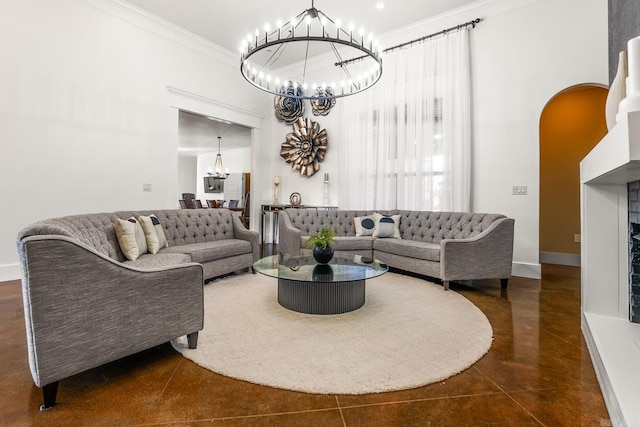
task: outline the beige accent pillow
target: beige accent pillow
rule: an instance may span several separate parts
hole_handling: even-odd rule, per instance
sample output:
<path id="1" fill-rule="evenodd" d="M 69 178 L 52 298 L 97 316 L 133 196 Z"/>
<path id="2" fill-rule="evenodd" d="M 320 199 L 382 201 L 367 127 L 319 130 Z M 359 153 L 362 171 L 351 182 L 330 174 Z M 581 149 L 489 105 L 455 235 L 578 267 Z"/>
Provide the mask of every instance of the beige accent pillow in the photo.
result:
<path id="1" fill-rule="evenodd" d="M 141 226 L 135 218 L 131 217 L 126 220 L 119 219 L 116 221 L 115 228 L 116 235 L 121 249 L 126 258 L 134 262 L 140 255 L 147 253 L 147 245 L 144 232 Z"/>
<path id="2" fill-rule="evenodd" d="M 162 248 L 168 247 L 168 242 L 162 226 L 157 218 L 153 213 L 149 216 L 139 216 L 138 220 L 144 232 L 149 253 L 155 254 Z"/>
<path id="3" fill-rule="evenodd" d="M 374 213 L 374 218 L 375 226 L 373 234 L 373 237 L 384 238 L 401 238 L 399 228 L 400 223 L 401 215 L 386 216 L 378 213 Z"/>
<path id="4" fill-rule="evenodd" d="M 354 224 L 357 238 L 359 236 L 372 236 L 374 232 L 375 228 L 375 220 L 373 215 L 367 215 L 369 216 L 354 217 Z"/>

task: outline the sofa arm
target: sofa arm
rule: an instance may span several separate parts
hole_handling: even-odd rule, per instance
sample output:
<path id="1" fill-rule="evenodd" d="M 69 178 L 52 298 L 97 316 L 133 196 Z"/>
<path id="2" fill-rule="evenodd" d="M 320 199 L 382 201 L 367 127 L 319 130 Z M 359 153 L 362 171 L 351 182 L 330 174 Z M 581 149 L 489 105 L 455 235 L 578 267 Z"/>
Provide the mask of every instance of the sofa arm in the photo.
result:
<path id="1" fill-rule="evenodd" d="M 155 269 L 140 269 L 127 266 L 104 255 L 75 239 L 57 235 L 36 235 L 18 240 L 18 250 L 23 270 L 22 287 L 30 368 L 36 385 L 45 386 L 67 377 L 166 342 L 182 335 L 191 334 L 202 329 L 204 314 L 203 291 L 203 267 L 195 262 Z"/>
<path id="2" fill-rule="evenodd" d="M 468 239 L 443 239 L 440 244 L 440 279 L 447 282 L 453 280 L 487 279 L 492 278 L 507 279 L 511 277 L 513 252 L 514 220 L 510 218 L 502 218 L 493 222 L 489 228 L 480 234 Z"/>
<path id="3" fill-rule="evenodd" d="M 278 246 L 278 250 L 280 253 L 293 254 L 300 254 L 300 247 L 301 231 L 293 226 L 286 210 L 279 212 Z"/>
<path id="4" fill-rule="evenodd" d="M 255 231 L 250 230 L 245 227 L 238 215 L 232 215 L 232 221 L 234 232 L 234 234 L 237 239 L 249 241 L 251 243 L 252 249 L 253 258 L 254 262 L 258 260 L 260 256 L 259 233 Z"/>

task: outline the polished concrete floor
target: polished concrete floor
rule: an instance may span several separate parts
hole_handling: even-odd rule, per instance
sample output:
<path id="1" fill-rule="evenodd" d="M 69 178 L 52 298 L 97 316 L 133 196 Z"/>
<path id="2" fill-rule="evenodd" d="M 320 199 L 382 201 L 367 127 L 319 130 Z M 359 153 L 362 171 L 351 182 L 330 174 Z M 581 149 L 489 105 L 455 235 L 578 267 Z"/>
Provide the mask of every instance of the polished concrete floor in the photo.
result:
<path id="1" fill-rule="evenodd" d="M 315 395 L 270 388 L 228 378 L 203 369 L 181 356 L 166 344 L 61 381 L 57 407 L 40 413 L 41 392 L 32 382 L 28 366 L 20 285 L 18 281 L 0 283 L 0 425 L 86 426 L 157 425 L 273 426 L 596 426 L 611 425 L 580 328 L 580 272 L 578 268 L 543 265 L 543 280 L 512 278 L 507 292 L 501 292 L 498 280 L 477 282 L 472 286 L 452 285 L 453 290 L 462 294 L 478 306 L 487 316 L 494 330 L 494 342 L 488 354 L 467 370 L 442 382 L 419 388 L 397 392 L 355 396 L 339 395 Z M 412 350 L 398 348 L 398 363 L 402 363 L 403 354 Z"/>

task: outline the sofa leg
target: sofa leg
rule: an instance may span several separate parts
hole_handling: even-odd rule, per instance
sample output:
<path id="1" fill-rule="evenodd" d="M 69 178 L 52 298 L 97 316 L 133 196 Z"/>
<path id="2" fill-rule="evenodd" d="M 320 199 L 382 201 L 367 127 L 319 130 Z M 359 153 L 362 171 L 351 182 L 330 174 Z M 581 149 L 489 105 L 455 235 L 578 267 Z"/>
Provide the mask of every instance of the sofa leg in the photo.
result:
<path id="1" fill-rule="evenodd" d="M 187 335 L 188 344 L 188 348 L 191 349 L 196 349 L 197 347 L 198 336 L 198 332 L 194 332 Z"/>
<path id="2" fill-rule="evenodd" d="M 444 280 L 442 281 L 445 292 L 446 291 L 450 290 L 449 289 L 449 284 L 450 284 L 448 280 Z"/>
<path id="3" fill-rule="evenodd" d="M 505 279 L 500 279 L 501 285 L 501 289 L 507 289 L 509 279 L 507 278 Z"/>
<path id="4" fill-rule="evenodd" d="M 42 386 L 43 396 L 43 405 L 40 406 L 40 411 L 44 411 L 49 409 L 55 406 L 57 391 L 59 382 L 58 381 Z"/>

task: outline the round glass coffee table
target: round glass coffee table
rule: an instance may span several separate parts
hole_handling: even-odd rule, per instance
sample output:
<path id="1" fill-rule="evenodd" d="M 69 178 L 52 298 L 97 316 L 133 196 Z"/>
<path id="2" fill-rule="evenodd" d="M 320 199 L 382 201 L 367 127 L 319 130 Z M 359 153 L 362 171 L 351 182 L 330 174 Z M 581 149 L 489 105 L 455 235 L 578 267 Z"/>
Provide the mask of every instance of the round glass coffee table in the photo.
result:
<path id="1" fill-rule="evenodd" d="M 317 264 L 311 253 L 303 253 L 299 255 L 282 254 L 265 257 L 254 263 L 253 267 L 257 272 L 278 279 L 278 303 L 287 309 L 308 314 L 337 314 L 344 313 L 358 309 L 365 303 L 365 280 L 379 276 L 388 271 L 388 266 L 377 260 L 357 255 L 351 256 L 334 256 L 330 264 Z"/>

